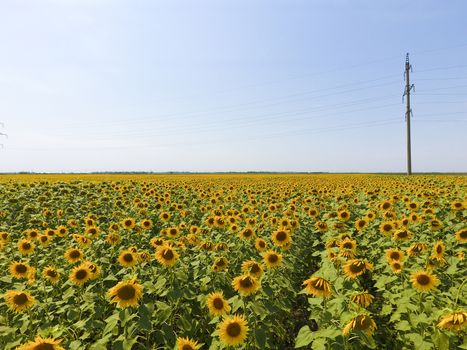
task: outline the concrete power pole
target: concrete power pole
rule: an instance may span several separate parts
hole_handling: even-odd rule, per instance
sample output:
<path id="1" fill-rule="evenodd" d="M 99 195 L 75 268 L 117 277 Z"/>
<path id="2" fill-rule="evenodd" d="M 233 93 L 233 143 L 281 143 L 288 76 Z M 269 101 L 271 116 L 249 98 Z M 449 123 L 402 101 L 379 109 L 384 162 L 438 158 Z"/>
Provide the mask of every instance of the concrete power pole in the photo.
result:
<path id="1" fill-rule="evenodd" d="M 406 83 L 406 85 L 403 97 L 406 96 L 406 112 L 405 116 L 407 128 L 407 175 L 412 175 L 411 154 L 411 139 L 410 118 L 412 113 L 410 105 L 410 91 L 414 88 L 414 84 L 410 85 L 410 81 L 409 74 L 412 71 L 412 67 L 409 62 L 409 53 L 407 53 L 406 56 L 405 68 L 405 72 L 404 76 Z"/>

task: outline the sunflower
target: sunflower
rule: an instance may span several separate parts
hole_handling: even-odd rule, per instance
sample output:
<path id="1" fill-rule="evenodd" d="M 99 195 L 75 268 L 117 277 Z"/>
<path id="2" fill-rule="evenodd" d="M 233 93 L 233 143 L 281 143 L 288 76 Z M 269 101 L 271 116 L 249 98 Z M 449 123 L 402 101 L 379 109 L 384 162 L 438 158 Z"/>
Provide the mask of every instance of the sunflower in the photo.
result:
<path id="1" fill-rule="evenodd" d="M 455 237 L 458 242 L 463 243 L 467 243 L 467 228 L 464 228 L 459 230 L 455 233 Z"/>
<path id="2" fill-rule="evenodd" d="M 463 202 L 459 201 L 456 201 L 452 202 L 450 206 L 452 210 L 457 211 L 463 210 L 464 209 L 464 205 Z"/>
<path id="3" fill-rule="evenodd" d="M 249 227 L 247 227 L 245 228 L 239 232 L 240 239 L 241 238 L 248 240 L 252 239 L 255 235 L 255 233 L 253 229 Z"/>
<path id="4" fill-rule="evenodd" d="M 221 316 L 229 313 L 230 311 L 230 307 L 229 303 L 225 300 L 222 292 L 216 292 L 209 294 L 209 295 L 207 299 L 207 306 L 211 315 L 216 316 Z"/>
<path id="5" fill-rule="evenodd" d="M 405 255 L 404 251 L 397 249 L 391 248 L 386 250 L 386 258 L 389 263 L 393 261 L 403 261 L 405 256 Z"/>
<path id="6" fill-rule="evenodd" d="M 444 257 L 445 250 L 445 246 L 442 240 L 438 240 L 435 244 L 433 248 L 432 259 L 439 261 L 441 263 L 445 263 L 446 261 Z"/>
<path id="7" fill-rule="evenodd" d="M 67 249 L 64 255 L 65 258 L 67 262 L 72 263 L 79 261 L 84 258 L 84 254 L 80 249 L 74 248 L 70 248 L 68 249 Z"/>
<path id="8" fill-rule="evenodd" d="M 122 251 L 119 256 L 118 259 L 119 264 L 124 267 L 131 267 L 135 266 L 138 262 L 138 258 L 137 254 L 132 252 L 132 251 L 128 249 Z"/>
<path id="9" fill-rule="evenodd" d="M 285 246 L 292 242 L 292 239 L 290 233 L 286 230 L 282 229 L 278 229 L 280 230 L 274 231 L 271 235 L 271 237 L 273 242 L 276 246 L 281 247 Z"/>
<path id="10" fill-rule="evenodd" d="M 393 235 L 394 240 L 399 241 L 407 241 L 411 239 L 412 238 L 412 234 L 406 229 L 399 229 L 394 232 Z"/>
<path id="11" fill-rule="evenodd" d="M 122 227 L 126 229 L 133 229 L 135 227 L 136 223 L 134 219 L 132 218 L 126 218 L 121 221 L 121 223 Z"/>
<path id="12" fill-rule="evenodd" d="M 347 210 L 343 210 L 338 212 L 337 216 L 340 221 L 345 222 L 349 220 L 350 218 L 350 212 Z"/>
<path id="13" fill-rule="evenodd" d="M 67 227 L 62 225 L 63 226 L 59 226 L 56 230 L 58 236 L 62 237 L 66 236 L 67 232 L 68 234 L 68 229 Z"/>
<path id="14" fill-rule="evenodd" d="M 371 336 L 376 328 L 377 328 L 375 323 L 371 318 L 371 317 L 365 314 L 363 314 L 354 318 L 344 327 L 343 331 L 343 335 L 347 335 L 352 331 L 360 331 L 365 333 L 369 336 Z"/>
<path id="15" fill-rule="evenodd" d="M 389 221 L 384 221 L 386 222 L 382 222 L 379 227 L 381 233 L 382 233 L 387 236 L 388 236 L 392 235 L 395 228 L 393 222 Z"/>
<path id="16" fill-rule="evenodd" d="M 459 331 L 465 329 L 467 326 L 467 312 L 463 311 L 459 311 L 461 312 L 456 312 L 443 316 L 440 320 L 437 325 L 438 328 L 453 331 Z"/>
<path id="17" fill-rule="evenodd" d="M 79 265 L 74 267 L 70 273 L 69 278 L 70 281 L 75 284 L 79 286 L 81 286 L 91 279 L 92 273 L 87 265 L 88 264 L 81 264 Z"/>
<path id="18" fill-rule="evenodd" d="M 88 261 L 87 261 L 82 264 L 86 266 L 87 266 L 91 273 L 90 279 L 94 280 L 95 279 L 96 279 L 100 276 L 101 272 L 101 271 L 100 267 L 96 264 L 92 262 Z"/>
<path id="19" fill-rule="evenodd" d="M 345 239 L 339 242 L 339 247 L 340 255 L 345 257 L 348 258 L 354 258 L 354 256 L 357 245 L 356 241 L 348 238 Z"/>
<path id="20" fill-rule="evenodd" d="M 328 226 L 326 222 L 322 221 L 318 221 L 317 223 L 316 221 L 315 228 L 319 230 L 319 232 L 323 233 L 327 231 L 328 230 Z"/>
<path id="21" fill-rule="evenodd" d="M 105 239 L 108 244 L 112 245 L 112 246 L 117 244 L 120 240 L 120 236 L 116 233 L 114 232 L 108 233 Z"/>
<path id="22" fill-rule="evenodd" d="M 247 260 L 249 261 L 244 261 L 241 266 L 241 268 L 242 272 L 247 273 L 258 279 L 260 279 L 264 271 L 262 264 L 259 263 L 253 260 Z"/>
<path id="23" fill-rule="evenodd" d="M 172 227 L 167 229 L 167 236 L 171 238 L 174 238 L 178 236 L 180 232 L 179 228 L 177 227 Z"/>
<path id="24" fill-rule="evenodd" d="M 9 268 L 10 274 L 14 277 L 19 279 L 24 278 L 28 278 L 30 271 L 31 267 L 28 265 L 30 264 L 14 261 L 10 264 Z"/>
<path id="25" fill-rule="evenodd" d="M 272 250 L 270 250 L 263 254 L 263 260 L 267 267 L 270 268 L 276 268 L 282 265 L 282 255 Z"/>
<path id="26" fill-rule="evenodd" d="M 434 218 L 436 219 L 431 219 L 429 222 L 429 226 L 431 230 L 436 231 L 437 231 L 443 228 L 444 225 L 443 224 L 441 220 Z"/>
<path id="27" fill-rule="evenodd" d="M 332 295 L 331 286 L 330 282 L 320 277 L 310 277 L 310 278 L 304 281 L 302 285 L 305 285 L 305 289 L 308 294 L 311 294 L 317 297 L 329 298 Z"/>
<path id="28" fill-rule="evenodd" d="M 34 250 L 35 246 L 33 242 L 29 240 L 25 239 L 21 239 L 18 243 L 18 248 L 19 252 L 23 255 L 30 255 Z"/>
<path id="29" fill-rule="evenodd" d="M 232 282 L 232 285 L 237 292 L 243 296 L 247 296 L 252 294 L 256 292 L 260 287 L 260 284 L 258 280 L 254 277 L 248 274 L 246 274 L 235 277 Z"/>
<path id="30" fill-rule="evenodd" d="M 417 256 L 421 254 L 423 250 L 425 250 L 427 249 L 427 245 L 424 243 L 414 243 L 408 248 L 407 253 L 410 256 Z"/>
<path id="31" fill-rule="evenodd" d="M 4 295 L 5 300 L 7 305 L 10 310 L 14 312 L 19 313 L 32 307 L 35 302 L 35 298 L 31 296 L 30 292 L 24 291 L 7 291 Z"/>
<path id="32" fill-rule="evenodd" d="M 366 272 L 368 270 L 372 270 L 373 266 L 365 260 L 353 259 L 348 261 L 347 261 L 343 267 L 343 270 L 348 279 L 354 279 L 359 276 Z"/>
<path id="33" fill-rule="evenodd" d="M 109 289 L 107 294 L 109 299 L 111 303 L 117 303 L 118 308 L 124 308 L 133 306 L 137 306 L 142 296 L 142 292 L 143 286 L 137 283 L 135 279 L 132 279 L 127 282 L 123 281 L 118 283 L 113 287 Z"/>
<path id="34" fill-rule="evenodd" d="M 178 259 L 179 258 L 179 254 L 171 247 L 167 245 L 162 245 L 164 246 L 159 246 L 156 251 L 156 258 L 158 262 L 164 266 L 169 267 L 174 265 Z"/>
<path id="35" fill-rule="evenodd" d="M 386 211 L 390 209 L 391 209 L 392 205 L 392 202 L 390 201 L 386 201 L 382 202 L 379 206 L 380 210 L 382 210 Z"/>
<path id="36" fill-rule="evenodd" d="M 227 268 L 228 264 L 228 260 L 224 257 L 221 257 L 217 259 L 216 260 L 214 263 L 212 268 L 214 272 L 225 271 Z"/>
<path id="37" fill-rule="evenodd" d="M 99 228 L 94 226 L 89 226 L 91 227 L 87 227 L 85 231 L 85 234 L 91 237 L 91 238 L 95 238 L 99 235 L 100 231 L 100 229 Z"/>
<path id="38" fill-rule="evenodd" d="M 413 272 L 410 279 L 413 285 L 413 287 L 422 292 L 430 291 L 431 290 L 435 288 L 439 281 L 437 277 L 429 272 L 425 271 L 416 271 L 418 272 Z"/>
<path id="39" fill-rule="evenodd" d="M 354 225 L 355 225 L 355 227 L 359 232 L 365 229 L 368 225 L 368 221 L 365 219 L 360 219 L 356 221 Z"/>
<path id="40" fill-rule="evenodd" d="M 48 266 L 44 268 L 43 272 L 43 276 L 47 279 L 54 284 L 57 283 L 60 278 L 60 275 L 56 268 L 55 268 L 51 266 Z"/>
<path id="41" fill-rule="evenodd" d="M 40 336 L 36 336 L 36 338 L 32 341 L 28 341 L 27 343 L 16 348 L 16 350 L 64 350 L 63 346 L 58 345 L 62 342 L 61 341 L 60 339 L 50 338 L 43 338 Z"/>
<path id="42" fill-rule="evenodd" d="M 249 328 L 246 319 L 241 315 L 234 315 L 236 316 L 226 318 L 218 325 L 219 335 L 221 342 L 228 346 L 236 346 L 241 345 L 245 342 Z"/>
<path id="43" fill-rule="evenodd" d="M 376 218 L 376 214 L 374 212 L 370 211 L 364 216 L 369 220 L 367 221 L 371 221 L 375 219 Z"/>
<path id="44" fill-rule="evenodd" d="M 265 240 L 261 238 L 257 238 L 255 242 L 255 248 L 260 252 L 264 251 L 268 248 L 267 244 Z"/>
<path id="45" fill-rule="evenodd" d="M 197 342 L 187 337 L 186 338 L 178 337 L 176 341 L 176 344 L 177 350 L 198 350 L 200 347 Z"/>
<path id="46" fill-rule="evenodd" d="M 361 306 L 362 307 L 366 308 L 373 302 L 374 298 L 374 296 L 372 295 L 366 291 L 367 292 L 363 292 L 355 294 L 351 296 L 351 301 Z"/>
<path id="47" fill-rule="evenodd" d="M 166 212 L 162 212 L 159 216 L 159 217 L 162 221 L 167 222 L 169 221 L 171 217 L 170 213 Z"/>
<path id="48" fill-rule="evenodd" d="M 401 272 L 402 272 L 403 267 L 403 263 L 398 261 L 391 261 L 390 264 L 390 266 L 393 272 L 397 274 Z"/>
<path id="49" fill-rule="evenodd" d="M 146 230 L 150 230 L 153 226 L 153 224 L 151 220 L 149 219 L 146 219 L 142 220 L 140 224 L 143 229 Z"/>

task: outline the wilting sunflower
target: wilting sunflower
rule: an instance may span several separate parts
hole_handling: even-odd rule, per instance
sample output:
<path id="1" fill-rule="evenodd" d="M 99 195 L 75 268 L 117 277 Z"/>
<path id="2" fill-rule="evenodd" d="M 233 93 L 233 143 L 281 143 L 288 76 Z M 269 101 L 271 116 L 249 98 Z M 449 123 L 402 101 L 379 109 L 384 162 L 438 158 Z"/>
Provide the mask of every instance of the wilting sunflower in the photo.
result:
<path id="1" fill-rule="evenodd" d="M 235 316 L 224 319 L 218 326 L 220 340 L 227 346 L 237 346 L 242 344 L 245 342 L 249 328 L 246 319 L 241 315 L 235 315 Z"/>
<path id="2" fill-rule="evenodd" d="M 135 266 L 138 262 L 138 257 L 136 253 L 134 253 L 130 250 L 123 250 L 120 254 L 118 260 L 119 264 L 124 267 L 131 267 Z"/>
<path id="3" fill-rule="evenodd" d="M 421 254 L 421 252 L 427 249 L 427 245 L 424 243 L 414 243 L 408 248 L 407 253 L 410 256 L 417 256 Z"/>
<path id="4" fill-rule="evenodd" d="M 266 250 L 268 248 L 267 244 L 265 240 L 261 238 L 257 238 L 255 242 L 255 248 L 259 251 L 261 252 Z"/>
<path id="5" fill-rule="evenodd" d="M 263 258 L 264 263 L 265 263 L 268 268 L 276 268 L 282 265 L 282 255 L 272 250 L 267 251 L 269 252 L 264 253 Z"/>
<path id="6" fill-rule="evenodd" d="M 260 282 L 254 277 L 248 274 L 246 274 L 235 277 L 232 282 L 232 285 L 237 292 L 243 296 L 247 296 L 252 294 L 256 292 L 260 287 Z"/>
<path id="7" fill-rule="evenodd" d="M 36 338 L 32 341 L 28 341 L 27 343 L 16 348 L 16 350 L 64 350 L 64 348 L 58 344 L 62 343 L 60 339 L 50 338 L 43 338 L 40 336 L 36 336 Z"/>
<path id="8" fill-rule="evenodd" d="M 44 268 L 43 273 L 42 273 L 44 277 L 54 284 L 57 283 L 60 278 L 60 275 L 56 268 L 55 268 L 52 266 L 48 266 Z"/>
<path id="9" fill-rule="evenodd" d="M 393 235 L 394 240 L 399 241 L 407 241 L 411 239 L 412 238 L 412 234 L 406 229 L 399 229 L 394 232 Z"/>
<path id="10" fill-rule="evenodd" d="M 119 282 L 114 287 L 110 288 L 107 294 L 109 299 L 111 303 L 116 303 L 119 308 L 124 308 L 133 306 L 137 306 L 142 296 L 142 292 L 143 286 L 137 283 L 135 279 L 132 279 L 126 282 L 124 281 Z"/>
<path id="11" fill-rule="evenodd" d="M 405 256 L 405 255 L 404 251 L 397 249 L 391 248 L 386 250 L 386 258 L 389 263 L 393 261 L 403 261 Z"/>
<path id="12" fill-rule="evenodd" d="M 164 266 L 169 267 L 174 265 L 178 259 L 179 258 L 179 254 L 171 247 L 167 245 L 162 245 L 164 246 L 159 246 L 156 251 L 156 258 L 159 263 Z"/>
<path id="13" fill-rule="evenodd" d="M 19 279 L 22 278 L 28 278 L 30 272 L 30 268 L 29 264 L 15 261 L 11 262 L 11 263 L 9 267 L 10 274 L 14 277 Z"/>
<path id="14" fill-rule="evenodd" d="M 262 264 L 259 263 L 253 260 L 247 260 L 249 261 L 244 261 L 241 266 L 242 273 L 243 272 L 249 274 L 258 279 L 260 279 L 264 271 Z"/>
<path id="15" fill-rule="evenodd" d="M 332 295 L 331 286 L 330 282 L 320 277 L 310 277 L 310 278 L 304 281 L 303 284 L 305 287 L 306 292 L 315 296 L 316 297 L 320 297 L 327 298 L 331 296 Z"/>
<path id="16" fill-rule="evenodd" d="M 371 317 L 365 314 L 363 314 L 354 318 L 344 327 L 343 331 L 343 335 L 347 336 L 350 332 L 355 331 L 360 331 L 365 333 L 369 336 L 371 336 L 376 328 L 376 324 L 371 318 Z"/>
<path id="17" fill-rule="evenodd" d="M 35 246 L 33 242 L 29 240 L 25 239 L 21 239 L 18 243 L 18 248 L 19 252 L 23 255 L 30 255 L 34 250 Z"/>
<path id="18" fill-rule="evenodd" d="M 463 243 L 467 243 L 467 228 L 464 228 L 459 230 L 455 233 L 455 237 L 458 242 Z"/>
<path id="19" fill-rule="evenodd" d="M 84 258 L 84 254 L 80 249 L 74 248 L 70 248 L 68 249 L 67 249 L 64 255 L 65 258 L 67 262 L 72 263 L 79 261 Z"/>
<path id="20" fill-rule="evenodd" d="M 366 272 L 368 270 L 372 270 L 373 266 L 368 262 L 365 260 L 353 259 L 346 262 L 343 267 L 343 270 L 348 279 L 354 279 L 359 276 Z"/>
<path id="21" fill-rule="evenodd" d="M 215 272 L 225 271 L 227 268 L 228 264 L 228 260 L 224 257 L 219 257 L 221 258 L 216 259 L 212 267 L 212 270 Z"/>
<path id="22" fill-rule="evenodd" d="M 120 237 L 118 233 L 112 232 L 108 234 L 107 235 L 105 239 L 107 243 L 111 245 L 115 245 L 120 241 Z"/>
<path id="23" fill-rule="evenodd" d="M 279 247 L 283 247 L 287 245 L 292 242 L 291 235 L 287 230 L 283 229 L 279 229 L 279 230 L 273 232 L 271 235 L 272 240 L 275 245 Z"/>
<path id="24" fill-rule="evenodd" d="M 230 311 L 230 307 L 229 303 L 225 299 L 222 292 L 216 292 L 209 294 L 209 295 L 207 299 L 207 306 L 211 315 L 216 316 L 221 316 L 229 313 Z"/>
<path id="25" fill-rule="evenodd" d="M 456 312 L 443 316 L 440 320 L 437 325 L 438 328 L 453 331 L 459 331 L 464 329 L 467 328 L 467 312 L 463 311 L 459 311 L 461 312 Z"/>
<path id="26" fill-rule="evenodd" d="M 426 292 L 431 290 L 435 288 L 439 281 L 437 277 L 429 272 L 425 271 L 416 271 L 418 272 L 413 272 L 410 279 L 412 283 L 413 287 L 422 292 Z"/>
<path id="27" fill-rule="evenodd" d="M 200 347 L 197 342 L 187 337 L 186 338 L 178 337 L 176 341 L 176 344 L 177 350 L 198 350 Z"/>
<path id="28" fill-rule="evenodd" d="M 30 308 L 34 305 L 35 301 L 34 297 L 32 297 L 30 293 L 26 291 L 7 291 L 4 296 L 7 305 L 10 310 L 14 312 L 19 313 Z"/>
<path id="29" fill-rule="evenodd" d="M 365 308 L 369 306 L 373 301 L 374 300 L 374 296 L 369 293 L 366 291 L 367 292 L 363 292 L 355 294 L 351 296 L 351 300 L 357 304 Z"/>
<path id="30" fill-rule="evenodd" d="M 70 273 L 69 278 L 70 281 L 75 284 L 79 286 L 81 286 L 91 279 L 92 273 L 87 265 L 88 264 L 81 264 L 79 265 L 74 267 Z"/>

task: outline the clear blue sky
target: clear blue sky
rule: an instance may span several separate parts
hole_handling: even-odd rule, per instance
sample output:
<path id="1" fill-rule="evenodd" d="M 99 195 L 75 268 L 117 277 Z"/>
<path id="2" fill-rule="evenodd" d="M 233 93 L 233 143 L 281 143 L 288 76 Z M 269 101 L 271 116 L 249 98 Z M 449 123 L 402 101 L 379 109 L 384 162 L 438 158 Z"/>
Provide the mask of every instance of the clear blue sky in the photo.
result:
<path id="1" fill-rule="evenodd" d="M 0 123 L 0 131 L 10 137 L 0 136 L 0 171 L 43 171 L 47 172 L 141 170 L 164 171 L 238 171 L 259 170 L 282 171 L 404 171 L 406 166 L 404 110 L 402 102 L 405 53 L 409 51 L 413 70 L 411 77 L 416 89 L 412 97 L 413 121 L 413 171 L 467 171 L 467 1 L 445 1 L 273 0 L 124 1 L 108 0 L 47 0 L 37 1 L 5 0 L 0 2 Z"/>

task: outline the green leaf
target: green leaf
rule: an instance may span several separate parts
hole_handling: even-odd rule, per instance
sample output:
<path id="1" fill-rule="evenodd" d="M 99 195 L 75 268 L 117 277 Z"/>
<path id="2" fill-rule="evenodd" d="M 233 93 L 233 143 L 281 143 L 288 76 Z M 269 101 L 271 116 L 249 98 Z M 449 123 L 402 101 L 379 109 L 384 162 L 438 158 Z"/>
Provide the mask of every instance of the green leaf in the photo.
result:
<path id="1" fill-rule="evenodd" d="M 266 341 L 267 335 L 266 331 L 262 328 L 256 329 L 255 336 L 257 346 L 261 349 L 264 349 L 266 346 Z"/>
<path id="2" fill-rule="evenodd" d="M 300 329 L 295 341 L 295 348 L 298 348 L 303 347 L 308 345 L 312 342 L 314 338 L 314 335 L 307 324 Z"/>
<path id="3" fill-rule="evenodd" d="M 409 321 L 403 320 L 399 322 L 398 322 L 395 327 L 398 330 L 403 331 L 407 331 L 412 329 L 412 328 L 408 322 Z"/>
<path id="4" fill-rule="evenodd" d="M 312 348 L 314 350 L 326 350 L 326 342 L 327 342 L 325 338 L 318 338 L 313 341 Z"/>

